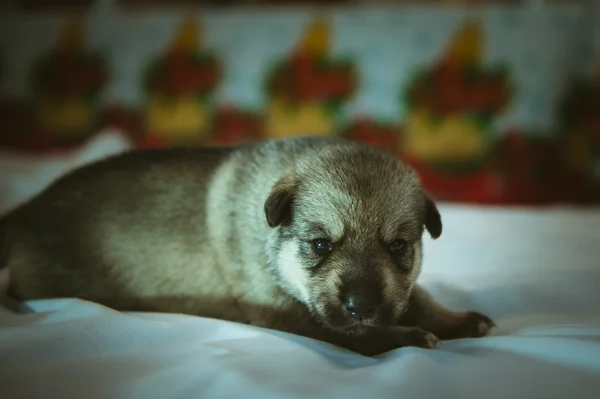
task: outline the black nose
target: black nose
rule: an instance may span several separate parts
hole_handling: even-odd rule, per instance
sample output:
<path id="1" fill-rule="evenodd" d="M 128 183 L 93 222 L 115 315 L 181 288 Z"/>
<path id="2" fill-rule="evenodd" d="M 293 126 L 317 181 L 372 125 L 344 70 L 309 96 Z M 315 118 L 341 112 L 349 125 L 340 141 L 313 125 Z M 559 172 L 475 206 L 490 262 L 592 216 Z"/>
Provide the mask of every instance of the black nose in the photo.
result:
<path id="1" fill-rule="evenodd" d="M 351 317 L 358 319 L 363 319 L 372 317 L 375 313 L 380 302 L 380 296 L 378 287 L 370 283 L 363 283 L 361 284 L 356 284 L 352 289 L 348 291 L 345 297 L 345 306 Z"/>

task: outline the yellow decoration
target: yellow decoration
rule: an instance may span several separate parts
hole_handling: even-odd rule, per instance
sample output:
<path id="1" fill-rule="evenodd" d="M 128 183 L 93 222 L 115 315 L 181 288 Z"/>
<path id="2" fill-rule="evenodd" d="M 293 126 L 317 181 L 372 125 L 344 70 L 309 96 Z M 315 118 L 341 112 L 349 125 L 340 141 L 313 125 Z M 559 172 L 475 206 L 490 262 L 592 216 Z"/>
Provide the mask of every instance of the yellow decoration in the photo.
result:
<path id="1" fill-rule="evenodd" d="M 320 18 L 311 24 L 299 44 L 298 49 L 299 53 L 313 57 L 319 57 L 329 52 L 331 37 L 330 27 L 327 20 Z"/>
<path id="2" fill-rule="evenodd" d="M 83 46 L 85 36 L 83 23 L 79 20 L 74 20 L 66 24 L 60 35 L 56 46 L 58 51 L 65 52 L 75 52 L 82 48 Z"/>
<path id="3" fill-rule="evenodd" d="M 60 100 L 56 99 L 41 99 L 38 103 L 36 109 L 36 115 L 38 124 L 43 130 L 52 132 L 58 139 L 71 139 L 80 136 L 82 131 L 89 129 L 93 125 L 95 112 L 91 106 L 86 103 L 85 99 L 78 97 L 73 97 Z"/>
<path id="4" fill-rule="evenodd" d="M 465 22 L 461 28 L 453 38 L 446 50 L 444 54 L 446 59 L 460 63 L 470 64 L 477 63 L 481 63 L 483 50 L 483 33 L 479 22 L 475 20 L 470 20 Z"/>
<path id="5" fill-rule="evenodd" d="M 147 128 L 152 134 L 158 138 L 173 142 L 188 141 L 197 141 L 205 136 L 210 126 L 210 113 L 204 104 L 198 101 L 197 97 L 192 96 L 188 96 L 176 98 L 167 98 L 156 94 L 150 97 L 145 111 L 146 115 Z"/>
<path id="6" fill-rule="evenodd" d="M 402 138 L 401 148 L 403 152 L 411 155 L 422 162 L 459 161 L 469 161 L 484 155 L 487 150 L 489 144 L 486 132 L 472 121 L 465 117 L 460 115 L 444 118 L 435 122 L 427 111 L 414 111 L 408 116 L 405 127 L 406 131 Z"/>
<path id="7" fill-rule="evenodd" d="M 334 130 L 334 118 L 326 109 L 317 103 L 296 104 L 292 105 L 281 99 L 275 99 L 270 102 L 267 108 L 265 124 L 265 135 L 269 138 L 281 138 L 302 135 L 326 136 L 332 134 Z"/>
<path id="8" fill-rule="evenodd" d="M 192 53 L 198 50 L 201 45 L 201 39 L 196 20 L 190 18 L 182 22 L 171 42 L 170 47 L 172 51 L 188 53 Z"/>

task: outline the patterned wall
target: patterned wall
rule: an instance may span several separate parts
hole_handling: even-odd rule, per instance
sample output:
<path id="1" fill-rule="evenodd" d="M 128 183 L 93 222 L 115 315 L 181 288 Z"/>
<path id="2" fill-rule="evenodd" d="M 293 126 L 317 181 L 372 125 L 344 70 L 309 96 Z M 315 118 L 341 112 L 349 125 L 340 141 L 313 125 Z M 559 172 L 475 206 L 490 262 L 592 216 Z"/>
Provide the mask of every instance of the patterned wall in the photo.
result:
<path id="1" fill-rule="evenodd" d="M 597 201 L 600 178 L 600 127 L 599 118 L 600 51 L 598 47 L 595 10 L 574 5 L 462 7 L 424 7 L 409 5 L 395 7 L 315 9 L 217 10 L 188 13 L 173 9 L 150 11 L 100 7 L 82 16 L 59 13 L 14 14 L 0 17 L 0 115 L 4 123 L 1 145 L 40 149 L 76 145 L 105 126 L 120 126 L 141 146 L 229 143 L 302 134 L 339 135 L 389 149 L 413 164 L 429 188 L 441 199 L 493 203 L 537 203 L 551 201 Z"/>

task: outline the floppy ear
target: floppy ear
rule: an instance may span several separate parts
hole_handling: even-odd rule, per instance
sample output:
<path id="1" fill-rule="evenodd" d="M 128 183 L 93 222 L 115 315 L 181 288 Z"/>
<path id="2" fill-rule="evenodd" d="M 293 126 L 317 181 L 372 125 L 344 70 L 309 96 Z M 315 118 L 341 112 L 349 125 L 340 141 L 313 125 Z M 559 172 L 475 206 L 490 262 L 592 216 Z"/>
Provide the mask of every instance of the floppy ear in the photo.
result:
<path id="1" fill-rule="evenodd" d="M 292 204 L 296 195 L 297 186 L 295 180 L 290 177 L 284 177 L 275 184 L 271 192 L 264 205 L 264 210 L 269 227 L 273 228 L 279 226 L 288 226 L 292 221 Z"/>
<path id="2" fill-rule="evenodd" d="M 427 230 L 433 239 L 436 239 L 441 236 L 442 232 L 442 225 L 441 216 L 434 201 L 428 193 L 425 193 L 426 207 L 425 212 L 425 226 Z"/>

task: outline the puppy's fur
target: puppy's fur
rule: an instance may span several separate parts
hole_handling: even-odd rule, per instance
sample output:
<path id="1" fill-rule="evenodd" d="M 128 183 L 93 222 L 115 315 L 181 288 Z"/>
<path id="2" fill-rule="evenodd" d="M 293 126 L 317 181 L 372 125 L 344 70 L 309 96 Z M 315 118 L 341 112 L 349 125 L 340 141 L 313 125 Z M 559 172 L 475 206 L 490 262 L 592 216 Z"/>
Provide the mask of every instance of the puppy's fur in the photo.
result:
<path id="1" fill-rule="evenodd" d="M 223 319 L 275 329 L 318 339 L 370 356 L 407 345 L 432 348 L 439 339 L 484 336 L 493 326 L 492 320 L 476 312 L 456 312 L 443 308 L 415 283 L 421 268 L 421 238 L 425 229 L 436 239 L 443 232 L 440 214 L 413 171 L 393 155 L 366 145 L 337 139 L 293 138 L 218 148 L 139 150 L 108 158 L 72 171 L 0 221 L 2 266 L 10 271 L 9 295 L 20 300 L 56 297 L 78 297 L 121 310 L 176 312 Z M 316 239 L 326 244 L 317 248 Z"/>

